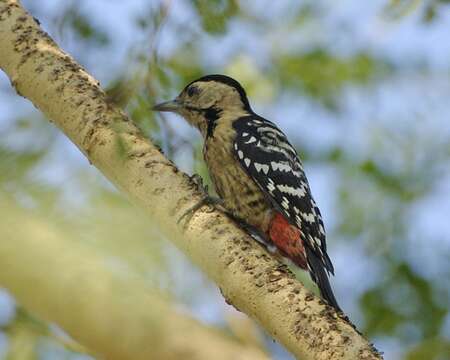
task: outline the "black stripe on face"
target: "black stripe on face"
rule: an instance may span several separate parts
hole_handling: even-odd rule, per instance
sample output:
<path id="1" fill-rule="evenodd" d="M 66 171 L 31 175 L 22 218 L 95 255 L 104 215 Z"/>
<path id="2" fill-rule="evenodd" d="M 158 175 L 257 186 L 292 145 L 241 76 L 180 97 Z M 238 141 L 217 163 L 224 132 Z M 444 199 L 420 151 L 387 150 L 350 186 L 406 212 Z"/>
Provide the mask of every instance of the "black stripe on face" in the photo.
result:
<path id="1" fill-rule="evenodd" d="M 214 130 L 217 124 L 217 120 L 219 119 L 220 115 L 220 110 L 214 107 L 212 107 L 205 110 L 204 111 L 204 115 L 207 122 L 207 132 L 206 136 L 207 138 L 213 136 Z"/>
<path id="2" fill-rule="evenodd" d="M 214 130 L 217 124 L 217 121 L 220 117 L 221 110 L 213 106 L 209 108 L 205 109 L 196 108 L 191 106 L 186 106 L 186 109 L 196 112 L 201 113 L 204 117 L 207 124 L 207 131 L 206 136 L 207 138 L 213 136 Z"/>

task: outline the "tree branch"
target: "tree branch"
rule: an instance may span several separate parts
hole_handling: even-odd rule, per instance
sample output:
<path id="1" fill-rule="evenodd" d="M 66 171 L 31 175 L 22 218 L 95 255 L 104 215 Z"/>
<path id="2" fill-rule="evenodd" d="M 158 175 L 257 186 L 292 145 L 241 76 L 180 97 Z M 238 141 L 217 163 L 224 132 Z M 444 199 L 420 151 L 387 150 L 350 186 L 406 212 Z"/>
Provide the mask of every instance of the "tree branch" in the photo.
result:
<path id="1" fill-rule="evenodd" d="M 109 104 L 98 82 L 83 69 L 68 55 L 61 50 L 15 0 L 0 0 L 0 66 L 8 75 L 17 92 L 30 100 L 67 135 L 101 172 L 137 205 L 158 223 L 161 230 L 217 284 L 227 301 L 254 319 L 272 336 L 300 359 L 380 359 L 381 355 L 361 336 L 347 320 L 306 290 L 287 268 L 275 260 L 227 217 L 218 211 L 198 211 L 185 226 L 175 223 L 181 214 L 200 199 L 200 194 L 186 175 L 179 172 L 173 164 L 163 156 L 157 148 L 148 141 L 122 111 Z"/>
<path id="2" fill-rule="evenodd" d="M 47 224 L 43 220 L 2 201 L 0 212 L 3 219 L 8 214 L 7 221 L 0 229 L 0 283 L 8 288 L 24 306 L 47 321 L 56 322 L 84 346 L 106 359 L 179 359 L 181 353 L 184 359 L 235 359 L 250 360 L 269 359 L 261 350 L 240 344 L 214 328 L 200 324 L 193 319 L 176 311 L 168 299 L 147 285 L 141 278 L 115 269 L 107 257 L 103 256 L 91 247 L 83 246 L 79 241 Z"/>

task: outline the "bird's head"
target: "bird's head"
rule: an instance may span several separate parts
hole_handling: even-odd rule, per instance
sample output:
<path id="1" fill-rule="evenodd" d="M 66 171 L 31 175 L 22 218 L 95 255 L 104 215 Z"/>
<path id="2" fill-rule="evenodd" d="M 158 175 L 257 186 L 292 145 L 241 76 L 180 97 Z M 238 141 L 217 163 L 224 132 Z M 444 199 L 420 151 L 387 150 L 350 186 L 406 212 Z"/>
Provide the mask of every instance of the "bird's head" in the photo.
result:
<path id="1" fill-rule="evenodd" d="M 164 102 L 154 106 L 153 111 L 174 112 L 179 114 L 185 118 L 190 124 L 198 128 L 204 137 L 208 136 L 209 131 L 219 119 L 235 118 L 250 113 L 251 109 L 245 92 L 241 85 L 235 80 L 225 75 L 209 75 L 198 79 L 188 84 L 174 100 Z"/>

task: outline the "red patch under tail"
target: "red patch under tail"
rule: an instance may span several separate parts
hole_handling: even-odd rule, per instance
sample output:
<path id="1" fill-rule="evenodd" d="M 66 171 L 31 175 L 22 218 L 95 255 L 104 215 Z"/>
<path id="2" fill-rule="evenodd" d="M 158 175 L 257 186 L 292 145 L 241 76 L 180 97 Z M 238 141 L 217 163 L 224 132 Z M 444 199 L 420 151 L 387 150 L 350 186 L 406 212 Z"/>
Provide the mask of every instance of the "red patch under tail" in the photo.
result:
<path id="1" fill-rule="evenodd" d="M 271 219 L 268 230 L 268 236 L 281 253 L 293 261 L 298 266 L 303 269 L 307 269 L 307 264 L 305 250 L 301 238 L 301 230 L 290 224 L 283 215 L 277 212 Z"/>

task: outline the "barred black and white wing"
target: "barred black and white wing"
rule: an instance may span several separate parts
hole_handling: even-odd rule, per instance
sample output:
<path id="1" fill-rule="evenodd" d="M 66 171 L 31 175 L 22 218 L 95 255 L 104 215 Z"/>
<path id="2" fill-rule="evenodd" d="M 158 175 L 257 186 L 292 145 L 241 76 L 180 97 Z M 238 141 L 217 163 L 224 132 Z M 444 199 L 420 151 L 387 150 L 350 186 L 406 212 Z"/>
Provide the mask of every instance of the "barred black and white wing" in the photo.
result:
<path id="1" fill-rule="evenodd" d="M 333 271 L 331 264 L 326 254 L 325 232 L 320 212 L 311 195 L 309 185 L 300 161 L 295 150 L 290 144 L 283 133 L 272 123 L 267 120 L 257 117 L 250 116 L 236 120 L 233 125 L 237 133 L 234 145 L 236 156 L 245 170 L 267 195 L 275 207 L 294 225 L 300 229 L 306 238 L 304 240 L 310 248 L 323 258 L 324 264 L 329 271 Z"/>
<path id="2" fill-rule="evenodd" d="M 325 232 L 320 212 L 311 194 L 310 188 L 300 160 L 295 150 L 288 141 L 285 135 L 271 122 L 255 115 L 239 118 L 232 124 L 237 133 L 233 146 L 236 157 L 249 176 L 253 179 L 269 198 L 275 208 L 284 215 L 289 222 L 300 229 L 307 254 L 308 265 L 313 279 L 325 293 L 330 292 L 330 294 L 324 294 L 331 302 L 335 301 L 324 269 L 331 273 L 335 273 L 332 264 L 327 254 Z"/>

